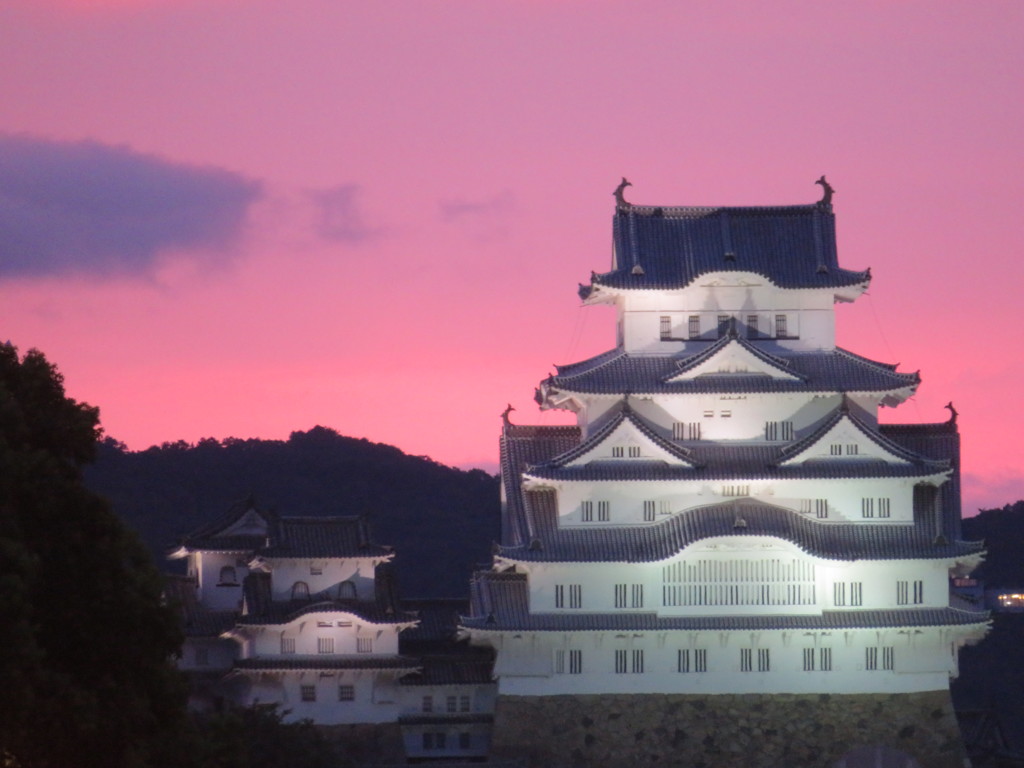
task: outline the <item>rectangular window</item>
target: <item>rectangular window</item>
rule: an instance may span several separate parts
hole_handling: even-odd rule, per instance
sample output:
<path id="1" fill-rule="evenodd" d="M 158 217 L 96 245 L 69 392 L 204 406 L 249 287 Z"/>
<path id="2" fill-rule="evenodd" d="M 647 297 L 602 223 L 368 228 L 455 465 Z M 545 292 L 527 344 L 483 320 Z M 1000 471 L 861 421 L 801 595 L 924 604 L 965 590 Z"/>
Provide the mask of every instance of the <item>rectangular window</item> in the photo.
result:
<path id="1" fill-rule="evenodd" d="M 703 417 L 706 418 L 713 418 L 714 416 L 714 410 L 704 410 L 703 413 Z"/>
<path id="2" fill-rule="evenodd" d="M 358 637 L 356 640 L 356 649 L 357 653 L 373 653 L 373 639 L 369 637 Z"/>
<path id="3" fill-rule="evenodd" d="M 764 648 L 758 650 L 758 671 L 770 671 L 770 649 Z"/>
<path id="4" fill-rule="evenodd" d="M 743 485 L 726 485 L 722 487 L 722 495 L 730 497 L 750 496 L 750 486 L 745 484 Z"/>
<path id="5" fill-rule="evenodd" d="M 319 654 L 334 654 L 334 638 L 329 638 L 319 637 L 317 640 L 317 650 Z"/>
<path id="6" fill-rule="evenodd" d="M 815 648 L 805 648 L 803 651 L 803 671 L 815 671 Z"/>
<path id="7" fill-rule="evenodd" d="M 812 500 L 808 499 L 801 499 L 800 502 L 800 512 L 805 513 L 810 513 L 812 509 Z"/>
<path id="8" fill-rule="evenodd" d="M 627 597 L 627 584 L 616 584 L 614 588 L 614 608 L 622 608 L 626 607 Z"/>
<path id="9" fill-rule="evenodd" d="M 565 651 L 557 648 L 554 652 L 553 667 L 555 674 L 564 674 L 565 670 Z"/>
<path id="10" fill-rule="evenodd" d="M 865 670 L 872 671 L 878 669 L 878 647 L 867 647 L 865 650 Z"/>
<path id="11" fill-rule="evenodd" d="M 718 335 L 720 338 L 726 336 L 728 333 L 730 325 L 730 315 L 718 315 L 717 319 L 718 327 Z"/>
<path id="12" fill-rule="evenodd" d="M 892 646 L 882 647 L 882 666 L 883 670 L 893 671 L 894 667 L 894 647 Z"/>
<path id="13" fill-rule="evenodd" d="M 847 455 L 858 455 L 859 451 L 859 448 L 857 444 L 847 444 L 846 451 Z"/>
<path id="14" fill-rule="evenodd" d="M 694 649 L 694 671 L 700 673 L 707 671 L 707 649 Z"/>
<path id="15" fill-rule="evenodd" d="M 433 702 L 433 695 L 425 695 L 422 699 L 422 712 L 427 713 L 433 713 L 434 709 Z"/>
<path id="16" fill-rule="evenodd" d="M 578 584 L 571 584 L 569 587 L 569 608 L 580 608 L 582 604 L 582 586 Z"/>
<path id="17" fill-rule="evenodd" d="M 641 455 L 641 450 L 639 446 L 628 446 L 628 453 L 629 457 L 634 458 L 639 458 Z"/>
<path id="18" fill-rule="evenodd" d="M 742 648 L 740 651 L 740 670 L 744 672 L 750 672 L 753 668 L 753 664 L 752 660 L 753 656 L 753 651 L 749 648 Z"/>
<path id="19" fill-rule="evenodd" d="M 691 649 L 679 649 L 677 652 L 677 671 L 681 673 L 687 673 L 691 672 Z"/>
<path id="20" fill-rule="evenodd" d="M 564 585 L 559 584 L 554 586 L 554 592 L 555 608 L 565 608 L 564 593 Z"/>
<path id="21" fill-rule="evenodd" d="M 644 603 L 643 588 L 643 584 L 633 584 L 631 592 L 631 608 L 642 608 Z"/>
<path id="22" fill-rule="evenodd" d="M 569 650 L 569 674 L 581 674 L 582 670 L 582 651 L 578 649 Z"/>
<path id="23" fill-rule="evenodd" d="M 758 315 L 747 315 L 747 337 L 750 339 L 754 339 L 758 338 Z"/>
<path id="24" fill-rule="evenodd" d="M 784 339 L 788 337 L 787 318 L 786 314 L 777 314 L 775 317 L 775 334 L 777 338 Z"/>
<path id="25" fill-rule="evenodd" d="M 832 648 L 819 648 L 819 669 L 822 671 L 832 671 Z"/>
<path id="26" fill-rule="evenodd" d="M 471 734 L 468 732 L 461 732 L 458 734 L 459 742 L 459 750 L 466 750 L 470 748 L 471 744 Z"/>
<path id="27" fill-rule="evenodd" d="M 622 446 L 614 446 L 612 449 L 612 458 L 621 458 L 624 454 L 624 450 Z"/>
<path id="28" fill-rule="evenodd" d="M 667 340 L 671 339 L 672 329 L 672 322 L 670 316 L 660 316 L 660 338 L 663 340 Z"/>
<path id="29" fill-rule="evenodd" d="M 467 713 L 471 711 L 471 697 L 468 695 L 459 695 L 459 711 L 463 713 Z"/>
<path id="30" fill-rule="evenodd" d="M 824 519 L 828 517 L 828 503 L 826 499 L 815 499 L 815 509 L 816 517 L 820 519 Z"/>
<path id="31" fill-rule="evenodd" d="M 671 500 L 661 500 L 659 503 L 659 515 L 669 515 L 672 513 L 671 504 Z"/>
<path id="32" fill-rule="evenodd" d="M 294 654 L 296 650 L 295 638 L 283 637 L 281 639 L 281 654 Z"/>
<path id="33" fill-rule="evenodd" d="M 878 518 L 889 518 L 891 515 L 890 498 L 878 498 Z"/>
<path id="34" fill-rule="evenodd" d="M 627 671 L 627 651 L 623 649 L 618 649 L 614 651 L 615 665 L 615 674 L 625 674 Z"/>
<path id="35" fill-rule="evenodd" d="M 338 690 L 338 701 L 342 702 L 355 701 L 355 689 L 353 685 L 339 685 Z"/>
<path id="36" fill-rule="evenodd" d="M 898 580 L 896 584 L 896 601 L 898 605 L 904 605 L 908 604 L 909 590 L 909 582 L 905 580 Z"/>
<path id="37" fill-rule="evenodd" d="M 610 501 L 598 501 L 598 521 L 606 522 L 610 520 Z"/>
<path id="38" fill-rule="evenodd" d="M 446 697 L 446 713 L 456 713 L 458 710 L 458 700 L 457 696 L 452 695 Z"/>
<path id="39" fill-rule="evenodd" d="M 422 735 L 422 743 L 425 750 L 435 749 L 442 750 L 446 748 L 446 734 L 442 732 L 434 732 L 436 733 L 427 732 Z"/>
<path id="40" fill-rule="evenodd" d="M 830 454 L 834 456 L 842 455 L 842 444 L 830 444 Z"/>
<path id="41" fill-rule="evenodd" d="M 317 698 L 315 685 L 301 685 L 300 690 L 300 697 L 302 702 L 315 702 Z"/>
<path id="42" fill-rule="evenodd" d="M 724 410 L 720 411 L 720 417 L 723 418 L 731 418 L 732 416 L 732 411 L 730 410 Z"/>
<path id="43" fill-rule="evenodd" d="M 581 504 L 581 520 L 584 522 L 591 522 L 593 519 L 593 501 L 583 501 Z"/>
<path id="44" fill-rule="evenodd" d="M 322 575 L 324 569 L 320 566 L 316 566 L 310 565 L 310 575 Z"/>
<path id="45" fill-rule="evenodd" d="M 850 605 L 856 607 L 861 606 L 863 601 L 863 586 L 862 582 L 850 582 Z"/>
<path id="46" fill-rule="evenodd" d="M 872 518 L 875 516 L 874 499 L 870 498 L 862 498 L 862 518 Z"/>
<path id="47" fill-rule="evenodd" d="M 632 661 L 631 672 L 637 674 L 642 674 L 644 671 L 644 649 L 634 649 L 632 652 Z"/>
<path id="48" fill-rule="evenodd" d="M 913 586 L 913 604 L 921 604 L 924 602 L 923 597 L 923 580 L 915 580 Z"/>
<path id="49" fill-rule="evenodd" d="M 765 441 L 776 441 L 779 439 L 778 434 L 779 433 L 778 426 L 778 422 L 774 421 L 765 422 Z"/>
<path id="50" fill-rule="evenodd" d="M 833 604 L 838 607 L 846 605 L 846 586 L 845 582 L 835 582 L 833 585 Z"/>
<path id="51" fill-rule="evenodd" d="M 655 501 L 651 500 L 643 501 L 643 520 L 646 522 L 651 522 L 655 520 L 656 514 L 656 508 Z"/>
<path id="52" fill-rule="evenodd" d="M 688 318 L 688 336 L 691 340 L 700 336 L 700 320 L 698 315 L 690 315 Z"/>

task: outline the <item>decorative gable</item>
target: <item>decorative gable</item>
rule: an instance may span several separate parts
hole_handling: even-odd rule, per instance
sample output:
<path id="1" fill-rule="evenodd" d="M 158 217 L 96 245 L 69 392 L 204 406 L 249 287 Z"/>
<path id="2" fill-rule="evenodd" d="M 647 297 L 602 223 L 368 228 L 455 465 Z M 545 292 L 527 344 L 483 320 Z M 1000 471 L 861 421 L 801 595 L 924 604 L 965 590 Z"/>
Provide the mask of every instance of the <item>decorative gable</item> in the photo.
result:
<path id="1" fill-rule="evenodd" d="M 213 534 L 214 538 L 233 536 L 266 536 L 269 529 L 269 521 L 254 508 L 250 508 L 244 514 L 231 524 L 220 531 Z"/>
<path id="2" fill-rule="evenodd" d="M 631 411 L 627 410 L 588 445 L 583 446 L 562 462 L 555 461 L 565 467 L 581 467 L 597 461 L 631 461 L 660 462 L 671 466 L 690 467 L 694 466 L 679 449 L 663 440 L 642 424 Z"/>
<path id="3" fill-rule="evenodd" d="M 810 461 L 844 461 L 855 460 L 882 461 L 891 465 L 907 466 L 913 463 L 905 452 L 876 435 L 871 435 L 848 413 L 843 412 L 831 425 L 804 441 L 795 445 L 784 459 L 779 462 L 779 466 L 794 466 Z"/>
<path id="4" fill-rule="evenodd" d="M 716 345 L 705 355 L 698 355 L 688 361 L 681 370 L 665 379 L 666 383 L 690 381 L 706 376 L 733 376 L 738 375 L 763 376 L 782 381 L 800 381 L 801 377 L 786 369 L 784 363 L 757 351 L 737 338 L 732 338 L 720 346 Z"/>

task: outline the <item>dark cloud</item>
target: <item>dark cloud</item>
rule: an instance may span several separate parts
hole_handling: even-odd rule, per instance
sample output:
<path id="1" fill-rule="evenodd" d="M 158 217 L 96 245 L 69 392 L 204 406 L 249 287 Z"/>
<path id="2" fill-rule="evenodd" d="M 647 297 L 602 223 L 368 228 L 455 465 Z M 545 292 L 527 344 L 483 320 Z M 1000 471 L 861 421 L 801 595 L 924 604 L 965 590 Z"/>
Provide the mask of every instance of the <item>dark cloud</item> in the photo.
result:
<path id="1" fill-rule="evenodd" d="M 307 193 L 316 207 L 316 219 L 315 224 L 317 233 L 326 239 L 354 244 L 375 238 L 381 234 L 382 230 L 367 225 L 359 209 L 357 198 L 360 192 L 360 186 L 352 183 L 322 190 L 314 190 Z"/>
<path id="2" fill-rule="evenodd" d="M 502 215 L 513 208 L 514 198 L 510 190 L 504 190 L 482 200 L 455 200 L 443 201 L 439 204 L 442 220 L 451 221 L 474 217 L 493 217 Z"/>
<path id="3" fill-rule="evenodd" d="M 260 183 L 223 169 L 179 164 L 124 148 L 87 141 L 74 143 L 0 134 L 0 276 L 61 274 L 73 272 L 105 275 L 147 272 L 161 252 L 171 248 L 220 248 L 228 245 L 239 232 L 250 205 L 261 196 Z"/>

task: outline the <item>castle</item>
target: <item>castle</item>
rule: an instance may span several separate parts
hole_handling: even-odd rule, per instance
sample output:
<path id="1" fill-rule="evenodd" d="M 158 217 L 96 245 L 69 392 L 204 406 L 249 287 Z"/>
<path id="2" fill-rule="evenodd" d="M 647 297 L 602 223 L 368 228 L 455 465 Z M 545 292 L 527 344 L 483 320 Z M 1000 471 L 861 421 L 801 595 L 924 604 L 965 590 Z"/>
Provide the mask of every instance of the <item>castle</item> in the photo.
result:
<path id="1" fill-rule="evenodd" d="M 577 426 L 514 426 L 506 416 L 501 438 L 502 534 L 491 569 L 476 573 L 459 631 L 470 647 L 493 653 L 493 686 L 473 677 L 478 730 L 463 730 L 497 758 L 524 759 L 536 766 L 631 766 L 638 761 L 697 766 L 858 765 L 858 748 L 929 766 L 962 766 L 963 755 L 947 691 L 960 647 L 983 637 L 989 616 L 950 594 L 950 579 L 967 576 L 983 557 L 981 544 L 961 541 L 957 416 L 936 424 L 879 424 L 878 409 L 897 406 L 914 393 L 920 377 L 836 347 L 834 304 L 853 301 L 867 289 L 872 275 L 839 267 L 830 189 L 823 176 L 824 199 L 811 205 L 748 207 L 655 207 L 629 204 L 620 185 L 613 221 L 613 267 L 579 288 L 584 305 L 611 304 L 617 311 L 617 345 L 590 360 L 558 367 L 535 391 L 539 407 L 574 412 Z M 314 701 L 320 723 L 408 720 L 424 700 L 385 693 L 424 670 L 422 662 L 399 654 L 399 634 L 417 625 L 387 590 L 387 553 L 356 534 L 301 534 L 298 521 L 268 539 L 258 520 L 244 517 L 222 523 L 215 536 L 253 538 L 220 559 L 189 545 L 207 584 L 233 569 L 237 589 L 217 609 L 241 599 L 241 615 L 225 617 L 221 635 L 237 644 L 232 674 L 246 679 L 242 700 Z M 428 743 L 453 741 L 428 729 L 406 737 L 410 758 L 429 757 Z M 325 674 L 340 688 L 329 707 L 318 703 Z M 331 608 L 294 605 L 314 594 Z M 364 705 L 340 706 L 350 694 Z"/>

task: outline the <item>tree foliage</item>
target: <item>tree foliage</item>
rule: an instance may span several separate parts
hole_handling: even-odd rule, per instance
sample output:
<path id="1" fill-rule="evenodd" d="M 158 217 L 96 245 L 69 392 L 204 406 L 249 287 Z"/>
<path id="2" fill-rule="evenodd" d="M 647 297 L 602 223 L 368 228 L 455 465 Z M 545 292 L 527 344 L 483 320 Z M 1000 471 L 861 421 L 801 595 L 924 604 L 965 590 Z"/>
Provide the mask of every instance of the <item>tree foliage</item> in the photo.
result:
<path id="1" fill-rule="evenodd" d="M 93 458 L 100 433 L 97 409 L 67 398 L 61 375 L 40 352 L 32 350 L 21 359 L 10 344 L 0 346 L 0 625 L 4 631 L 4 649 L 0 656 L 0 758 L 18 768 L 148 766 L 176 763 L 184 714 L 184 688 L 170 660 L 182 642 L 177 617 L 161 601 L 161 579 L 145 550 L 100 497 L 84 487 L 81 466 Z"/>
<path id="2" fill-rule="evenodd" d="M 246 708 L 232 707 L 220 712 L 204 716 L 197 720 L 201 746 L 195 754 L 197 768 L 344 768 L 350 763 L 341 761 L 331 745 L 309 720 L 285 723 L 281 712 L 272 705 L 256 705 Z"/>

